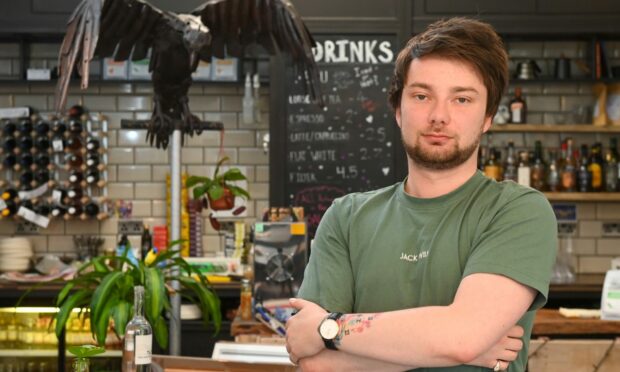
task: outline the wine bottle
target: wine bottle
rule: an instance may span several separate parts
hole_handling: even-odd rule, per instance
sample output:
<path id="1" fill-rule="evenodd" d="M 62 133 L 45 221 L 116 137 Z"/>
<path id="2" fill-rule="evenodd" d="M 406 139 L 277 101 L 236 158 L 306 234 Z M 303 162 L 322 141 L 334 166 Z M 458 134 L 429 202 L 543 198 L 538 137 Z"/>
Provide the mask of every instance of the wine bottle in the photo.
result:
<path id="1" fill-rule="evenodd" d="M 3 160 L 3 167 L 6 169 L 12 169 L 17 163 L 17 156 L 14 154 L 9 154 L 5 156 Z"/>
<path id="2" fill-rule="evenodd" d="M 15 138 L 13 137 L 7 137 L 4 142 L 3 145 L 2 150 L 3 148 L 3 153 L 8 154 L 13 153 L 14 150 L 17 146 L 17 142 Z"/>
<path id="3" fill-rule="evenodd" d="M 83 130 L 83 126 L 81 122 L 78 120 L 71 120 L 69 124 L 69 131 L 73 134 L 77 134 L 77 135 L 81 134 Z"/>
<path id="4" fill-rule="evenodd" d="M 41 120 L 39 120 L 36 125 L 35 130 L 36 134 L 39 136 L 47 136 L 50 130 L 50 125 L 47 121 Z"/>
<path id="5" fill-rule="evenodd" d="M 127 325 L 125 330 L 125 334 L 122 359 L 122 371 L 146 371 L 150 370 L 152 349 L 152 337 L 153 333 L 152 328 L 148 321 L 144 315 L 144 286 L 134 286 L 134 315 Z"/>
<path id="6" fill-rule="evenodd" d="M 66 208 L 60 205 L 54 205 L 51 210 L 51 215 L 54 217 L 61 217 L 65 215 L 66 213 Z"/>
<path id="7" fill-rule="evenodd" d="M 58 120 L 56 120 L 53 125 L 53 131 L 55 135 L 61 135 L 61 136 L 66 132 L 67 128 L 66 124 L 62 121 Z"/>
<path id="8" fill-rule="evenodd" d="M 77 188 L 73 187 L 75 188 L 70 188 L 67 192 L 67 197 L 71 199 L 80 199 L 83 195 L 83 191 L 81 188 Z"/>
<path id="9" fill-rule="evenodd" d="M 48 152 L 51 146 L 51 143 L 48 137 L 38 137 L 36 140 L 36 149 L 41 152 Z"/>
<path id="10" fill-rule="evenodd" d="M 39 168 L 46 168 L 50 163 L 50 159 L 49 155 L 45 154 L 40 154 L 36 156 L 35 162 Z"/>
<path id="11" fill-rule="evenodd" d="M 79 184 L 84 178 L 84 176 L 82 172 L 80 171 L 72 170 L 68 178 L 69 182 L 73 184 Z"/>
<path id="12" fill-rule="evenodd" d="M 48 182 L 50 179 L 50 172 L 46 169 L 41 169 L 36 173 L 35 178 L 37 184 L 41 185 Z"/>
<path id="13" fill-rule="evenodd" d="M 65 147 L 65 142 L 66 142 L 63 135 L 61 134 L 55 134 L 52 140 L 52 147 L 54 152 L 63 152 Z"/>
<path id="14" fill-rule="evenodd" d="M 82 208 L 81 204 L 77 203 L 70 205 L 67 209 L 67 215 L 71 217 L 79 217 L 82 213 Z"/>
<path id="15" fill-rule="evenodd" d="M 26 119 L 20 121 L 19 127 L 18 129 L 22 137 L 23 136 L 31 136 L 31 135 L 33 131 L 33 126 L 30 120 Z"/>
<path id="16" fill-rule="evenodd" d="M 149 226 L 145 223 L 143 226 L 143 232 L 141 238 L 141 259 L 144 261 L 149 251 L 151 250 L 152 246 L 152 238 L 149 230 Z"/>
<path id="17" fill-rule="evenodd" d="M 88 153 L 87 155 L 86 162 L 86 166 L 89 167 L 96 167 L 100 163 L 98 154 L 94 153 Z"/>
<path id="18" fill-rule="evenodd" d="M 82 141 L 80 137 L 76 135 L 72 135 L 66 142 L 66 147 L 72 150 L 78 150 L 83 147 L 82 146 Z"/>
<path id="19" fill-rule="evenodd" d="M 21 137 L 19 143 L 19 147 L 22 152 L 30 152 L 33 146 L 33 141 L 31 137 Z"/>
<path id="20" fill-rule="evenodd" d="M 84 213 L 89 217 L 97 217 L 97 216 L 99 213 L 100 209 L 98 205 L 94 202 L 93 203 L 92 201 L 85 205 L 84 209 Z"/>
<path id="21" fill-rule="evenodd" d="M 0 195 L 2 199 L 6 201 L 15 200 L 18 198 L 18 191 L 14 188 L 8 188 Z"/>
<path id="22" fill-rule="evenodd" d="M 22 167 L 27 168 L 29 168 L 34 162 L 34 157 L 29 153 L 25 153 L 21 155 L 19 159 L 19 163 Z"/>
<path id="23" fill-rule="evenodd" d="M 42 216 L 47 216 L 51 214 L 52 208 L 48 203 L 40 203 L 34 208 L 34 212 Z"/>
<path id="24" fill-rule="evenodd" d="M 0 213 L 2 217 L 8 217 L 12 216 L 16 214 L 18 209 L 17 205 L 15 202 L 11 200 L 6 200 L 8 201 L 5 201 L 6 206 Z"/>
<path id="25" fill-rule="evenodd" d="M 86 147 L 87 150 L 93 152 L 97 151 L 99 149 L 100 145 L 100 143 L 98 139 L 91 137 L 90 137 L 87 142 Z"/>
<path id="26" fill-rule="evenodd" d="M 15 136 L 15 132 L 17 131 L 17 126 L 15 122 L 7 120 L 3 122 L 3 128 L 2 130 L 3 136 L 7 137 L 11 136 Z"/>
<path id="27" fill-rule="evenodd" d="M 88 170 L 85 177 L 87 183 L 90 184 L 94 184 L 98 182 L 100 178 L 99 175 L 99 171 L 96 169 L 88 169 Z"/>
<path id="28" fill-rule="evenodd" d="M 19 178 L 20 185 L 30 187 L 32 183 L 34 180 L 34 175 L 32 171 L 25 171 L 23 172 L 22 172 Z"/>
<path id="29" fill-rule="evenodd" d="M 509 105 L 510 109 L 510 122 L 519 124 L 526 123 L 526 118 L 527 108 L 526 103 L 522 96 L 522 89 L 519 87 L 515 87 L 515 95 L 511 101 Z"/>
<path id="30" fill-rule="evenodd" d="M 72 153 L 68 156 L 68 160 L 67 161 L 70 167 L 76 168 L 81 166 L 83 163 L 83 158 L 81 154 Z"/>

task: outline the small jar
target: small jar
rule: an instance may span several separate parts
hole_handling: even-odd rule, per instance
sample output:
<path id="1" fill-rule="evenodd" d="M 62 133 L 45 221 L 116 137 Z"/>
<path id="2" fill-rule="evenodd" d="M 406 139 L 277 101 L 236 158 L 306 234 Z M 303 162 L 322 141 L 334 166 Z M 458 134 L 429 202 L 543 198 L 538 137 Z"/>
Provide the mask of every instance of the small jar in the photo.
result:
<path id="1" fill-rule="evenodd" d="M 240 302 L 240 306 L 239 311 L 241 320 L 247 321 L 252 320 L 252 291 L 251 282 L 247 279 L 242 279 L 241 284 Z"/>

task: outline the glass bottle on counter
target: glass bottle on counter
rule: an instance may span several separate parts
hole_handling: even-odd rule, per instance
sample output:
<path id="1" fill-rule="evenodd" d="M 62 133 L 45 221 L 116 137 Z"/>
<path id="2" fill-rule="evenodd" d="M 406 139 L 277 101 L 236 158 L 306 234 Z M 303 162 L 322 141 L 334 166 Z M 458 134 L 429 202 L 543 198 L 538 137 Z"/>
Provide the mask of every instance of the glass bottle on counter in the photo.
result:
<path id="1" fill-rule="evenodd" d="M 138 372 L 150 370 L 152 349 L 152 328 L 144 315 L 144 286 L 134 286 L 134 316 L 129 322 L 126 327 L 123 351 L 122 360 L 122 372 Z"/>
<path id="2" fill-rule="evenodd" d="M 247 321 L 252 320 L 252 288 L 250 280 L 243 278 L 241 282 L 240 305 L 239 310 L 241 320 Z"/>
<path id="3" fill-rule="evenodd" d="M 531 183 L 531 169 L 529 163 L 529 153 L 526 151 L 520 151 L 519 154 L 519 164 L 517 170 L 517 182 L 521 185 L 525 186 L 530 187 Z"/>
<path id="4" fill-rule="evenodd" d="M 592 179 L 592 174 L 589 167 L 588 160 L 588 152 L 587 145 L 581 145 L 581 154 L 579 160 L 579 165 L 577 171 L 577 191 L 582 192 L 587 192 L 591 191 Z"/>
<path id="5" fill-rule="evenodd" d="M 503 180 L 511 180 L 517 182 L 518 179 L 517 174 L 517 160 L 515 156 L 515 150 L 514 145 L 512 141 L 508 143 L 506 160 L 504 165 Z"/>
<path id="6" fill-rule="evenodd" d="M 497 158 L 497 150 L 492 146 L 489 150 L 489 156 L 485 164 L 484 168 L 484 172 L 487 177 L 494 179 L 497 181 L 501 181 L 502 172 L 501 171 L 501 167 Z"/>
<path id="7" fill-rule="evenodd" d="M 618 190 L 618 178 L 620 177 L 618 159 L 617 146 L 617 142 L 616 138 L 610 138 L 610 148 L 606 151 L 605 160 L 605 187 L 606 191 L 610 192 L 614 192 Z"/>
<path id="8" fill-rule="evenodd" d="M 538 139 L 535 143 L 535 147 L 532 167 L 531 168 L 531 187 L 540 191 L 544 191 L 546 188 L 546 166 L 542 157 L 542 143 Z"/>
<path id="9" fill-rule="evenodd" d="M 591 154 L 590 161 L 588 165 L 588 169 L 591 174 L 591 191 L 595 192 L 599 192 L 603 190 L 604 183 L 603 180 L 603 168 L 602 149 L 602 145 L 599 143 L 595 143 L 591 148 Z"/>
<path id="10" fill-rule="evenodd" d="M 549 153 L 550 162 L 547 175 L 547 183 L 549 191 L 556 192 L 560 191 L 560 174 L 559 169 L 556 152 L 552 150 Z"/>
<path id="11" fill-rule="evenodd" d="M 572 192 L 576 191 L 577 180 L 576 177 L 576 163 L 575 158 L 573 154 L 572 146 L 573 142 L 571 138 L 567 138 L 565 142 L 562 146 L 563 152 L 565 148 L 565 158 L 563 162 L 563 166 L 561 170 L 561 180 L 562 190 L 568 192 Z"/>

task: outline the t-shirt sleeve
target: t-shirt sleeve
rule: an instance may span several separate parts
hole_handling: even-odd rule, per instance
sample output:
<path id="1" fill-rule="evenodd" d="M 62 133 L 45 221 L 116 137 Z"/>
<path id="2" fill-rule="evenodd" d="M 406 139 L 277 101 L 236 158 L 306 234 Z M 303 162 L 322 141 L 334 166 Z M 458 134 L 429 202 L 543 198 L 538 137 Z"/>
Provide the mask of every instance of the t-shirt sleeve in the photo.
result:
<path id="1" fill-rule="evenodd" d="M 327 211 L 322 218 L 311 246 L 311 250 L 309 262 L 305 270 L 304 277 L 298 296 L 318 304 L 329 311 L 352 312 L 354 300 L 353 279 L 351 264 L 349 258 L 348 241 L 346 227 L 350 210 L 349 204 L 338 198 Z"/>
<path id="2" fill-rule="evenodd" d="M 558 245 L 557 238 L 557 222 L 553 211 L 547 199 L 541 194 L 532 190 L 519 195 L 503 205 L 490 219 L 484 230 L 478 236 L 472 247 L 472 252 L 467 263 L 462 277 L 475 273 L 491 273 L 503 275 L 532 288 L 538 292 L 536 297 L 529 310 L 535 310 L 541 308 L 547 301 L 549 285 Z"/>

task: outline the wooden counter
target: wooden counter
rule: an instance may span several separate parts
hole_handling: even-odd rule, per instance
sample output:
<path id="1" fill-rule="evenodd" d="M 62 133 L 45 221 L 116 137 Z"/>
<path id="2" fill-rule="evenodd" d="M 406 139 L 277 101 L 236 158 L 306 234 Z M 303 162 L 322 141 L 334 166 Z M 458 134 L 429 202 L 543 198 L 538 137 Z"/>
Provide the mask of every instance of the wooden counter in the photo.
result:
<path id="1" fill-rule="evenodd" d="M 608 336 L 615 337 L 620 336 L 620 321 L 608 321 L 591 318 L 570 318 L 560 315 L 559 311 L 554 309 L 542 309 L 537 312 L 532 332 L 532 337 L 539 336 L 572 336 Z"/>

